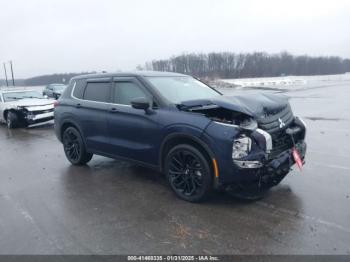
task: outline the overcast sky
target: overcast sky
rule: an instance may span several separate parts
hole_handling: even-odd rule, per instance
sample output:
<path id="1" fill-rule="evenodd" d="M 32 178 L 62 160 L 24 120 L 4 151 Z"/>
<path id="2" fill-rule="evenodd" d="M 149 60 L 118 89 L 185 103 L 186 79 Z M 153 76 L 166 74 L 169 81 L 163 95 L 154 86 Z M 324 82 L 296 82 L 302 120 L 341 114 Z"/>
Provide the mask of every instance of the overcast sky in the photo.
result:
<path id="1" fill-rule="evenodd" d="M 27 77 L 43 74 L 64 72 L 133 70 L 137 65 L 153 59 L 165 58 L 185 52 L 202 52 L 221 51 L 244 52 L 258 51 L 277 52 L 286 50 L 294 54 L 325 55 L 335 55 L 350 58 L 350 0 L 333 0 L 329 1 L 315 0 L 178 0 L 169 1 L 165 0 L 117 0 L 0 0 L 0 62 L 13 60 L 16 77 Z M 0 70 L 0 78 L 3 78 L 3 70 Z"/>

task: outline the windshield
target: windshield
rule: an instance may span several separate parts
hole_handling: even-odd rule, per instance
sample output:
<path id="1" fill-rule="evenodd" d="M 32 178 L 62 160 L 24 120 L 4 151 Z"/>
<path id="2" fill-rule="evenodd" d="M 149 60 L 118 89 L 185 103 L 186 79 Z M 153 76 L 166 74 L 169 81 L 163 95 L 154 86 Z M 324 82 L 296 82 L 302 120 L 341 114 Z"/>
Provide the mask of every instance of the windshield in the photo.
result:
<path id="1" fill-rule="evenodd" d="M 169 101 L 175 104 L 181 104 L 181 102 L 196 99 L 202 99 L 211 98 L 220 95 L 220 93 L 214 90 L 203 83 L 191 77 L 185 76 L 178 76 L 174 77 L 146 77 L 156 89 L 163 96 Z"/>
<path id="2" fill-rule="evenodd" d="M 18 92 L 13 92 L 3 93 L 3 97 L 5 102 L 15 101 L 17 100 L 29 98 L 44 98 L 39 92 L 35 91 L 20 91 Z"/>

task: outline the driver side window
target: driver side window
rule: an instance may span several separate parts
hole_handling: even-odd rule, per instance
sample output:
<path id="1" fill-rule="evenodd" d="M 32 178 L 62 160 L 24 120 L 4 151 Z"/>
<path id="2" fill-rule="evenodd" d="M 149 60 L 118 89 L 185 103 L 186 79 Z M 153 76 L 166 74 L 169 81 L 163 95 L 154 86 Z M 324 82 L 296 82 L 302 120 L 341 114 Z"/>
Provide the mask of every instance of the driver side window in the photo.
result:
<path id="1" fill-rule="evenodd" d="M 121 82 L 119 81 L 114 83 L 113 98 L 113 103 L 125 105 L 131 105 L 131 101 L 136 98 L 144 97 L 147 98 L 148 96 L 137 84 L 131 81 L 123 81 Z"/>

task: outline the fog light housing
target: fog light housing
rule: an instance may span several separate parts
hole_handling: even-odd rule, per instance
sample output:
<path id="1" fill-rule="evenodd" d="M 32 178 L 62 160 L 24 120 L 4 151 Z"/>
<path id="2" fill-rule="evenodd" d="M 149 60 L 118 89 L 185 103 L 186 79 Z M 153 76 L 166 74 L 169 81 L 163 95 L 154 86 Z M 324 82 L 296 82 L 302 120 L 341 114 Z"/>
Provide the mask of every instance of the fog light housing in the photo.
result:
<path id="1" fill-rule="evenodd" d="M 35 115 L 33 114 L 31 113 L 33 112 L 28 112 L 27 116 L 26 114 L 26 119 L 30 120 L 34 119 Z"/>
<path id="2" fill-rule="evenodd" d="M 248 169 L 252 169 L 261 168 L 263 166 L 262 162 L 258 161 L 246 161 L 234 160 L 234 162 L 238 167 Z"/>
<path id="3" fill-rule="evenodd" d="M 241 135 L 241 136 L 233 141 L 232 156 L 233 159 L 239 159 L 243 158 L 247 156 L 251 150 L 252 141 L 251 138 L 248 137 L 244 135 Z"/>

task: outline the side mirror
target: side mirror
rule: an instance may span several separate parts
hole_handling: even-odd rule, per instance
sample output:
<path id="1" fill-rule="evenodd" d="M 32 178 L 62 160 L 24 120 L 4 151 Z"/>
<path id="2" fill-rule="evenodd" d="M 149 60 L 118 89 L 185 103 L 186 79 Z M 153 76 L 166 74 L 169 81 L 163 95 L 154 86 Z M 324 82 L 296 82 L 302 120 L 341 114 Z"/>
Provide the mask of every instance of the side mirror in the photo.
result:
<path id="1" fill-rule="evenodd" d="M 136 98 L 131 101 L 131 106 L 136 109 L 142 109 L 146 111 L 150 108 L 150 101 L 148 99 L 144 97 L 139 97 L 141 98 Z"/>

